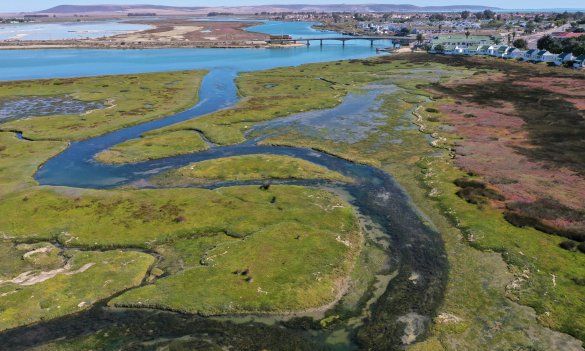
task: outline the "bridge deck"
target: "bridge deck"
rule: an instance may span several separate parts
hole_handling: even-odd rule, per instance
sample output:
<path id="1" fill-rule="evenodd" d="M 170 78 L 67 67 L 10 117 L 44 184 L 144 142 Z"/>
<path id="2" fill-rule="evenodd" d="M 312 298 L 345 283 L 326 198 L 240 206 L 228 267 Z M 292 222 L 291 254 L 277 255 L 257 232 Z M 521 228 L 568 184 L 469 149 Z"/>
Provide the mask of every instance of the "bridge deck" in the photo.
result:
<path id="1" fill-rule="evenodd" d="M 382 37 L 378 36 L 372 37 L 354 37 L 348 36 L 346 37 L 322 37 L 300 38 L 273 39 L 266 40 L 269 41 L 287 42 L 308 41 L 320 41 L 333 40 L 338 41 L 359 40 L 376 41 L 381 40 L 404 41 L 416 41 L 416 38 L 411 37 L 389 36 Z"/>

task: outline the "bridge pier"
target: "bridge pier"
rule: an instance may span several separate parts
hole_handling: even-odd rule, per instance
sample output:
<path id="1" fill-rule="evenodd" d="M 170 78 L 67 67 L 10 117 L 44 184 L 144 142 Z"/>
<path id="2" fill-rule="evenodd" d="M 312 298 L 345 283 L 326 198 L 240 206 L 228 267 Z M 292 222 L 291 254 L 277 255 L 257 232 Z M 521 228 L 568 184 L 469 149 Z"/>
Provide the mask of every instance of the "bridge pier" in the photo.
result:
<path id="1" fill-rule="evenodd" d="M 374 45 L 374 40 L 370 40 L 371 46 L 372 48 Z"/>
<path id="2" fill-rule="evenodd" d="M 323 44 L 323 40 L 320 40 L 320 45 L 322 48 Z"/>
<path id="3" fill-rule="evenodd" d="M 347 41 L 345 39 L 341 39 L 342 42 L 342 46 L 345 47 L 345 43 Z"/>
<path id="4" fill-rule="evenodd" d="M 307 47 L 310 46 L 310 40 L 308 40 L 307 39 L 306 44 Z"/>

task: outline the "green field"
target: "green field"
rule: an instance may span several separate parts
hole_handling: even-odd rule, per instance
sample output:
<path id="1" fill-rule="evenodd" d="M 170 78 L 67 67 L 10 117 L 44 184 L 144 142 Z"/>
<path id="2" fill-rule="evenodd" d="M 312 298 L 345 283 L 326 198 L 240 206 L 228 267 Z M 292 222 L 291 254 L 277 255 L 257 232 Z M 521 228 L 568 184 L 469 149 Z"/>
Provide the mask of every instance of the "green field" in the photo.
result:
<path id="1" fill-rule="evenodd" d="M 257 155 L 235 156 L 199 162 L 179 169 L 167 172 L 152 178 L 151 183 L 164 186 L 179 185 L 195 185 L 213 182 L 253 180 L 288 179 L 322 179 L 332 181 L 351 182 L 351 179 L 336 172 L 331 171 L 326 168 L 307 161 L 288 156 L 268 155 Z"/>

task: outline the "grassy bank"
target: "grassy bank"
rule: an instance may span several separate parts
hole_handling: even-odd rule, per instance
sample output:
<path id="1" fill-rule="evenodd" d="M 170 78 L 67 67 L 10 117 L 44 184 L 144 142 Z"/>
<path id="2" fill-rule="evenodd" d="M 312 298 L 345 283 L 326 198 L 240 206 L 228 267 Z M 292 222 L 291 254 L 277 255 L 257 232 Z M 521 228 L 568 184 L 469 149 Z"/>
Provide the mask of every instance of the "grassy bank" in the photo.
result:
<path id="1" fill-rule="evenodd" d="M 151 179 L 151 183 L 164 186 L 181 185 L 194 185 L 208 183 L 228 181 L 257 180 L 284 179 L 320 179 L 344 182 L 351 182 L 351 179 L 326 168 L 304 160 L 287 156 L 260 154 L 258 155 L 234 156 L 195 163 L 182 168 L 164 173 Z"/>
<path id="2" fill-rule="evenodd" d="M 164 134 L 164 136 L 145 136 L 137 139 L 126 141 L 96 155 L 96 160 L 104 163 L 115 164 L 133 163 L 155 159 L 168 157 L 183 153 L 189 153 L 201 151 L 208 149 L 208 145 L 204 141 L 199 134 L 193 131 L 180 130 Z"/>
<path id="3" fill-rule="evenodd" d="M 5 195 L 11 192 L 21 190 L 36 185 L 33 176 L 39 166 L 48 159 L 56 155 L 65 149 L 67 144 L 63 142 L 44 141 L 34 142 L 17 139 L 14 133 L 0 133 L 0 199 Z"/>

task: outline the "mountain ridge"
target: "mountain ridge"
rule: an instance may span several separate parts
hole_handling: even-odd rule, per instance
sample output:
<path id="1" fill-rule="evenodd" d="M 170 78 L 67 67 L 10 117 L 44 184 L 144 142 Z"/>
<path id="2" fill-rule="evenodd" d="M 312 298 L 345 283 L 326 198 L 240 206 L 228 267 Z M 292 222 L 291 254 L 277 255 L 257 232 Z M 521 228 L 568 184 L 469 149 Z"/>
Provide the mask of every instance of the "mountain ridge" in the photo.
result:
<path id="1" fill-rule="evenodd" d="M 314 5 L 305 4 L 238 6 L 211 6 L 181 7 L 161 5 L 138 4 L 126 5 L 107 4 L 89 5 L 60 5 L 35 13 L 68 14 L 99 13 L 109 13 L 113 12 L 124 13 L 138 10 L 145 11 L 180 12 L 199 13 L 204 13 L 217 11 L 228 12 L 236 14 L 247 14 L 259 12 L 427 12 L 460 11 L 466 10 L 479 11 L 488 9 L 497 10 L 501 8 L 489 6 L 474 5 L 419 6 L 408 4 L 374 4 L 348 4 Z"/>

